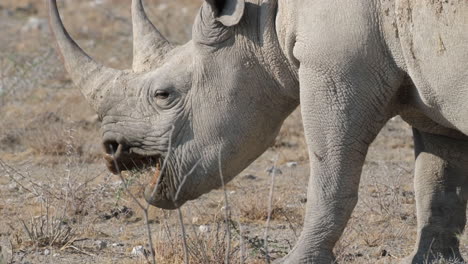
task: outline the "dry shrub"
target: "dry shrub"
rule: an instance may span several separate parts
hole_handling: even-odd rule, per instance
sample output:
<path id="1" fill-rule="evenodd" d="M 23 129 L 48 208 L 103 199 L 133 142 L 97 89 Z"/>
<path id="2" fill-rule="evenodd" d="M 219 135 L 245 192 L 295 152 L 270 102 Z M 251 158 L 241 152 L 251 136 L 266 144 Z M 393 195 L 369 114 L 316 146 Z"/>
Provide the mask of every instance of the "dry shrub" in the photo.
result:
<path id="1" fill-rule="evenodd" d="M 207 229 L 202 232 L 199 228 L 199 226 L 191 225 L 186 225 L 187 231 L 187 243 L 190 263 L 224 263 L 228 243 L 227 241 L 228 237 L 224 222 L 216 222 L 206 227 Z M 171 234 L 175 230 L 169 231 L 165 230 L 163 235 L 155 239 L 154 245 L 156 254 L 157 263 L 184 263 L 184 246 L 181 233 Z M 231 237 L 229 257 L 231 263 L 241 263 L 240 258 L 240 241 L 238 237 Z"/>
<path id="2" fill-rule="evenodd" d="M 115 186 L 109 184 L 110 175 L 105 176 L 101 183 L 93 183 L 96 179 L 102 177 L 103 173 L 97 173 L 89 174 L 88 169 L 75 169 L 71 173 L 70 167 L 80 165 L 70 158 L 63 172 L 57 171 L 43 175 L 38 171 L 31 170 L 25 171 L 18 170 L 0 159 L 0 168 L 11 181 L 18 186 L 19 193 L 26 193 L 30 198 L 28 203 L 34 206 L 26 211 L 36 219 L 40 219 L 40 221 L 31 221 L 31 226 L 43 225 L 42 220 L 44 209 L 47 214 L 47 219 L 51 219 L 52 216 L 59 220 L 68 222 L 83 223 L 87 215 L 95 215 L 103 209 L 101 205 L 105 204 L 103 201 L 107 198 L 114 196 L 115 190 Z M 60 217 L 56 216 L 60 211 Z"/>
<path id="3" fill-rule="evenodd" d="M 71 244 L 76 237 L 75 230 L 70 226 L 63 219 L 52 216 L 51 217 L 48 212 L 45 214 L 41 214 L 40 216 L 34 217 L 28 223 L 22 222 L 25 231 L 30 239 L 29 243 L 37 247 L 52 247 L 61 248 L 70 244 Z"/>
<path id="4" fill-rule="evenodd" d="M 0 159 L 0 169 L 5 172 L 12 182 L 18 184 L 18 193 L 24 193 L 29 197 L 22 207 L 22 211 L 18 216 L 17 221 L 9 224 L 12 234 L 11 238 L 13 251 L 33 252 L 45 247 L 51 249 L 64 250 L 86 254 L 89 249 L 83 246 L 79 241 L 90 238 L 88 229 L 98 220 L 97 216 L 108 210 L 111 206 L 105 201 L 112 200 L 116 191 L 116 186 L 109 183 L 110 174 L 99 181 L 95 180 L 103 174 L 91 174 L 85 169 L 76 169 L 77 164 L 72 159 L 60 176 L 55 172 L 44 176 L 35 171 L 20 172 Z"/>

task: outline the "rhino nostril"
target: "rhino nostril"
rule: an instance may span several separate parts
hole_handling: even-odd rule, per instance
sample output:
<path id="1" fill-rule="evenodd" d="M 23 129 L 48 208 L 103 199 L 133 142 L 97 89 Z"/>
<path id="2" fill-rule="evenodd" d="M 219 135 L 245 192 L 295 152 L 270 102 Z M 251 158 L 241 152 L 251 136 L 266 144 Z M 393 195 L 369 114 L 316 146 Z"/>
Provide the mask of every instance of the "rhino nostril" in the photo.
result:
<path id="1" fill-rule="evenodd" d="M 116 153 L 119 147 L 119 143 L 115 141 L 111 140 L 107 141 L 105 141 L 103 145 L 106 153 L 112 155 Z"/>

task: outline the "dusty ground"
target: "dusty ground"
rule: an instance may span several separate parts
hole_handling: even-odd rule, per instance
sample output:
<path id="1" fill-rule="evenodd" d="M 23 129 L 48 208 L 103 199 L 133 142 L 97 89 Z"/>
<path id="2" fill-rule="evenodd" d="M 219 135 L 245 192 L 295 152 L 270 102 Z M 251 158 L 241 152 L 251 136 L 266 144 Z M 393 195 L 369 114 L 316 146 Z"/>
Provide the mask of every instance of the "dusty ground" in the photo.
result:
<path id="1" fill-rule="evenodd" d="M 134 250 L 140 246 L 149 249 L 143 213 L 125 192 L 120 179 L 108 173 L 101 159 L 99 124 L 94 115 L 70 81 L 53 49 L 53 41 L 48 32 L 44 6 L 40 0 L 1 0 L 0 6 L 0 242 L 5 262 L 22 263 L 147 263 L 142 251 Z M 241 263 L 241 255 L 246 263 L 264 263 L 266 252 L 264 242 L 271 176 L 267 171 L 277 162 L 278 169 L 273 187 L 272 219 L 268 233 L 268 254 L 273 259 L 285 255 L 294 243 L 301 229 L 308 174 L 308 163 L 299 111 L 296 111 L 285 123 L 274 148 L 270 149 L 226 187 L 231 215 L 229 222 L 225 220 L 223 190 L 216 190 L 196 201 L 190 202 L 181 209 L 191 263 L 222 263 L 228 244 L 228 229 L 230 234 L 230 258 L 232 263 Z M 395 263 L 412 250 L 416 230 L 415 205 L 412 183 L 413 161 L 411 133 L 407 125 L 397 118 L 389 122 L 372 146 L 365 165 L 360 188 L 360 199 L 342 238 L 334 250 L 340 263 Z M 81 46 L 99 61 L 118 68 L 129 67 L 131 59 L 131 31 L 129 1 L 123 0 L 62 1 L 61 12 L 68 29 Z M 163 33 L 172 41 L 183 42 L 189 38 L 193 17 L 201 1 L 187 0 L 146 0 L 150 15 Z M 158 263 L 183 263 L 184 251 L 181 228 L 177 211 L 167 211 L 151 208 L 149 212 L 150 225 Z M 126 180 L 131 190 L 140 200 L 147 173 L 126 173 Z M 468 242 L 465 234 L 461 237 L 462 253 L 468 258 Z"/>

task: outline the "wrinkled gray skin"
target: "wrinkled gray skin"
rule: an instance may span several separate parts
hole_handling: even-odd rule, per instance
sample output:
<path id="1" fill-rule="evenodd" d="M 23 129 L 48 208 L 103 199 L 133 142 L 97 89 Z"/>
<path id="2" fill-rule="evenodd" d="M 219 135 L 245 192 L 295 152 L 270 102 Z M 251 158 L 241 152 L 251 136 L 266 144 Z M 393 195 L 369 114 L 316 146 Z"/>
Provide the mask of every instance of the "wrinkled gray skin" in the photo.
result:
<path id="1" fill-rule="evenodd" d="M 305 133 L 309 149 L 311 170 L 305 224 L 297 245 L 281 262 L 288 263 L 329 263 L 334 260 L 332 249 L 340 236 L 358 199 L 358 188 L 361 171 L 369 145 L 389 118 L 400 114 L 414 129 L 416 156 L 415 184 L 418 220 L 418 236 L 414 253 L 402 261 L 408 263 L 431 262 L 435 257 L 460 258 L 458 237 L 463 231 L 466 220 L 466 203 L 468 196 L 468 1 L 448 1 L 398 0 L 349 1 L 259 0 L 205 0 L 193 26 L 193 40 L 181 46 L 174 46 L 166 41 L 147 19 L 140 0 L 133 0 L 134 63 L 131 70 L 120 71 L 104 67 L 87 56 L 68 36 L 60 21 L 54 0 L 50 0 L 51 25 L 69 74 L 102 119 L 103 140 L 109 168 L 115 172 L 167 160 L 160 177 L 144 191 L 146 199 L 155 206 L 172 209 L 221 185 L 218 161 L 220 161 L 225 182 L 229 181 L 267 149 L 272 143 L 284 119 L 301 103 Z"/>

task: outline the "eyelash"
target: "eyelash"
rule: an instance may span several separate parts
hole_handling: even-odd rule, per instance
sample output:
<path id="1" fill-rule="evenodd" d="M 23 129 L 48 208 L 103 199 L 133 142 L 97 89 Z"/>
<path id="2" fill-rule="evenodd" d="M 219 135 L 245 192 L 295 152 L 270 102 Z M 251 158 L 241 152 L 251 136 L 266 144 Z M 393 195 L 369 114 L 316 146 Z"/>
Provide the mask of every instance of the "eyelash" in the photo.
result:
<path id="1" fill-rule="evenodd" d="M 160 99 L 167 99 L 169 96 L 170 95 L 169 92 L 165 91 L 156 91 L 155 96 L 155 98 Z"/>

